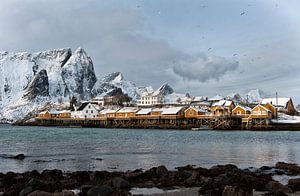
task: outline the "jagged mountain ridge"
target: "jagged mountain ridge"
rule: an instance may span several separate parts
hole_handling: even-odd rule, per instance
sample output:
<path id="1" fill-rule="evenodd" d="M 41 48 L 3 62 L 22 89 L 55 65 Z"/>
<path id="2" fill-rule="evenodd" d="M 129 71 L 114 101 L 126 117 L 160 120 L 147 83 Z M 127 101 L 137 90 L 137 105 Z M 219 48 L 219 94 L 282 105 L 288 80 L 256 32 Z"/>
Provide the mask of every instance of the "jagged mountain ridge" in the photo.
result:
<path id="1" fill-rule="evenodd" d="M 92 89 L 97 80 L 94 70 L 93 63 L 91 59 L 82 48 L 78 48 L 73 54 L 70 48 L 65 48 L 35 53 L 26 53 L 28 52 L 18 53 L 0 52 L 0 119 L 3 118 L 14 120 L 25 115 L 31 107 L 39 107 L 46 103 L 51 102 L 67 101 L 71 96 L 75 96 L 81 99 L 90 99 Z M 25 106 L 26 105 L 30 106 L 27 110 Z M 38 103 L 38 106 L 31 106 L 37 103 Z"/>
<path id="2" fill-rule="evenodd" d="M 94 97 L 99 96 L 112 95 L 116 92 L 126 94 L 134 100 L 137 100 L 143 92 L 151 87 L 138 87 L 132 82 L 124 80 L 123 75 L 119 72 L 115 72 L 107 75 L 102 79 L 98 80 L 95 73 L 92 60 L 82 48 L 79 48 L 72 53 L 71 48 L 65 48 L 33 53 L 26 52 L 18 53 L 0 52 L 0 119 L 7 119 L 13 121 L 21 119 L 31 112 L 50 104 L 59 103 L 65 103 L 69 101 L 70 97 L 75 96 L 79 100 L 88 100 Z"/>
<path id="3" fill-rule="evenodd" d="M 233 93 L 225 97 L 228 99 L 234 100 L 237 103 L 254 103 L 256 104 L 261 102 L 263 98 L 269 97 L 268 96 L 266 93 L 259 89 L 251 89 L 245 93 L 242 94 L 238 93 Z"/>

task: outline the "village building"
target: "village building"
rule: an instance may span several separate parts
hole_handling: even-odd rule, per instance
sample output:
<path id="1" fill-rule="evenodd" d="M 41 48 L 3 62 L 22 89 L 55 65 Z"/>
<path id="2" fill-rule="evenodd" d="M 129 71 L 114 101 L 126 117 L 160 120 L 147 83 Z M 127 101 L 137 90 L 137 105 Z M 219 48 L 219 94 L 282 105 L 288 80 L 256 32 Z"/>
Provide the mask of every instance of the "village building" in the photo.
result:
<path id="1" fill-rule="evenodd" d="M 294 106 L 293 102 L 291 98 L 266 98 L 261 101 L 261 104 L 264 105 L 268 103 L 269 103 L 275 106 L 276 107 L 278 112 L 284 113 L 290 115 L 294 115 L 296 114 L 296 110 Z"/>
<path id="2" fill-rule="evenodd" d="M 120 111 L 120 108 L 107 108 L 102 110 L 101 110 L 98 115 L 99 118 L 102 119 L 112 119 L 116 117 L 116 113 L 119 109 Z"/>
<path id="3" fill-rule="evenodd" d="M 47 110 L 45 111 L 43 111 L 38 114 L 38 118 L 51 118 L 51 115 L 49 111 Z"/>
<path id="4" fill-rule="evenodd" d="M 251 108 L 246 106 L 238 105 L 232 110 L 232 115 L 238 117 L 244 118 L 248 117 L 251 113 Z"/>
<path id="5" fill-rule="evenodd" d="M 212 115 L 219 116 L 226 116 L 231 115 L 233 108 L 234 110 L 235 105 L 233 101 L 225 100 L 221 100 L 217 102 L 214 102 L 211 107 L 211 111 Z"/>
<path id="6" fill-rule="evenodd" d="M 104 106 L 105 105 L 105 101 L 104 97 L 96 97 L 91 100 L 94 102 L 95 102 L 100 106 Z"/>
<path id="7" fill-rule="evenodd" d="M 137 105 L 140 106 L 149 106 L 162 105 L 164 102 L 164 97 L 162 95 L 155 92 L 146 92 L 142 94 L 140 98 L 137 102 Z"/>
<path id="8" fill-rule="evenodd" d="M 272 117 L 273 119 L 278 117 L 278 113 L 276 107 L 270 103 L 268 103 L 263 106 L 265 107 L 272 112 Z"/>
<path id="9" fill-rule="evenodd" d="M 80 107 L 74 111 L 71 112 L 71 117 L 74 118 L 97 118 L 98 112 L 102 109 L 97 104 L 89 102 L 83 102 Z"/>
<path id="10" fill-rule="evenodd" d="M 139 109 L 138 108 L 130 107 L 126 107 L 122 108 L 116 112 L 116 118 L 119 119 L 135 117 L 136 113 Z"/>
<path id="11" fill-rule="evenodd" d="M 161 114 L 161 118 L 173 118 L 175 119 L 184 118 L 184 116 L 185 112 L 184 114 L 185 107 L 171 107 L 167 108 L 162 108 Z"/>
<path id="12" fill-rule="evenodd" d="M 71 118 L 71 111 L 67 110 L 62 110 L 64 111 L 59 111 L 58 118 Z"/>
<path id="13" fill-rule="evenodd" d="M 256 106 L 251 110 L 251 115 L 249 116 L 253 119 L 254 118 L 258 118 L 263 119 L 263 118 L 267 119 L 271 119 L 272 117 L 272 112 L 264 106 L 260 104 Z"/>
<path id="14" fill-rule="evenodd" d="M 151 114 L 152 108 L 143 108 L 139 110 L 136 114 L 136 116 L 150 116 Z"/>
<path id="15" fill-rule="evenodd" d="M 151 116 L 158 116 L 162 115 L 163 108 L 152 108 L 151 113 L 150 112 Z"/>
<path id="16" fill-rule="evenodd" d="M 185 118 L 198 118 L 200 116 L 204 116 L 206 115 L 206 111 L 204 109 L 193 107 L 192 106 L 188 108 L 184 111 L 185 115 Z"/>

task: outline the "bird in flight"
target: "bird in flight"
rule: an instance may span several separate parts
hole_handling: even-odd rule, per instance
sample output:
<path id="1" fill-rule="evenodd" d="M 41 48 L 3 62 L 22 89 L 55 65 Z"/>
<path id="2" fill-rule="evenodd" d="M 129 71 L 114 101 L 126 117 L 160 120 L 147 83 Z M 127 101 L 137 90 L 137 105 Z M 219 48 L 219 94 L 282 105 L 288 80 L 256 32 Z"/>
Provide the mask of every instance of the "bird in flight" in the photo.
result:
<path id="1" fill-rule="evenodd" d="M 244 12 L 240 13 L 241 16 L 246 14 L 244 13 L 246 12 Z"/>

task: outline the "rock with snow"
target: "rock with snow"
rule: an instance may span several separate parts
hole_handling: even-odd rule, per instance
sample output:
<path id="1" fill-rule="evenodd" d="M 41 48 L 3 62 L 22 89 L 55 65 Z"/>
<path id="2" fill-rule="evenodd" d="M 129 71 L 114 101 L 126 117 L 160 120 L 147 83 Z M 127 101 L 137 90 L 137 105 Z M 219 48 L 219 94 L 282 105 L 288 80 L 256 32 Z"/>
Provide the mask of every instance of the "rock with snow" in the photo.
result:
<path id="1" fill-rule="evenodd" d="M 246 94 L 244 98 L 245 99 L 247 103 L 260 103 L 265 96 L 265 94 L 262 90 L 258 89 L 253 89 L 251 90 L 247 93 Z"/>
<path id="2" fill-rule="evenodd" d="M 173 93 L 174 93 L 174 91 L 172 87 L 166 83 L 167 84 L 164 84 L 160 87 L 154 92 L 154 95 L 160 95 L 164 96 L 169 95 Z"/>
<path id="3" fill-rule="evenodd" d="M 93 63 L 91 59 L 82 48 L 78 48 L 62 68 L 62 70 L 61 75 L 65 85 L 66 85 L 66 91 L 67 95 L 75 95 L 76 97 L 80 97 L 81 99 L 85 99 L 90 98 L 91 92 L 93 87 L 97 80 L 94 70 Z"/>
<path id="4" fill-rule="evenodd" d="M 105 76 L 103 79 L 97 81 L 92 90 L 92 95 L 94 96 L 98 96 L 113 95 L 115 91 L 119 91 L 116 89 L 121 89 L 123 93 L 127 95 L 133 99 L 133 100 L 137 100 L 141 94 L 139 88 L 132 82 L 124 80 L 123 74 L 119 72 L 115 72 Z"/>
<path id="5" fill-rule="evenodd" d="M 42 69 L 44 70 L 39 71 L 34 77 L 34 78 L 27 88 L 26 89 L 22 98 L 30 100 L 32 100 L 39 96 L 41 97 L 45 97 L 49 96 L 49 85 L 48 78 L 46 70 Z"/>
<path id="6" fill-rule="evenodd" d="M 90 98 L 92 89 L 97 80 L 94 70 L 92 60 L 83 49 L 79 48 L 72 54 L 71 48 L 66 48 L 34 53 L 29 53 L 25 52 L 19 53 L 0 52 L 0 119 L 11 120 L 19 120 L 32 111 L 43 106 L 48 103 L 67 102 L 70 97 L 74 96 L 80 99 L 86 99 Z"/>

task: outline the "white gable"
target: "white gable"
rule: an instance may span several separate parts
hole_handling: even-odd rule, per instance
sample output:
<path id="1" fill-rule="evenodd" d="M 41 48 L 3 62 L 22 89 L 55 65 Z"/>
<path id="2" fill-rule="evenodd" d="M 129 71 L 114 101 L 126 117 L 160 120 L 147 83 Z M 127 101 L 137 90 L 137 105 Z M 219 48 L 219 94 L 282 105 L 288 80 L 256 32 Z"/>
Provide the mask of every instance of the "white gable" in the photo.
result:
<path id="1" fill-rule="evenodd" d="M 273 105 L 282 107 L 286 107 L 287 104 L 290 100 L 290 98 L 265 98 L 267 99 L 263 99 L 261 103 L 261 104 L 265 104 L 269 103 Z"/>

